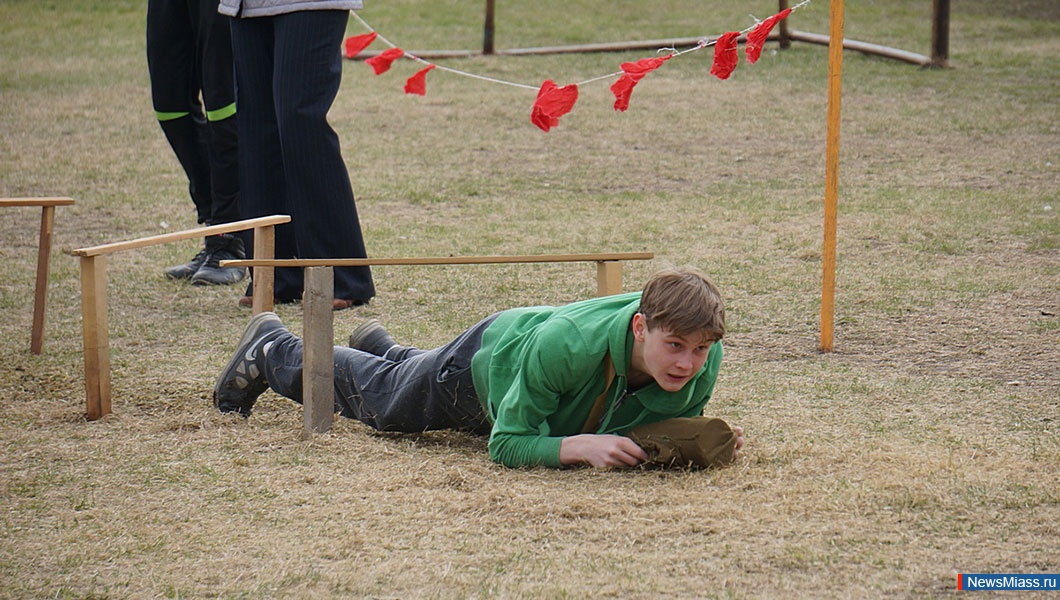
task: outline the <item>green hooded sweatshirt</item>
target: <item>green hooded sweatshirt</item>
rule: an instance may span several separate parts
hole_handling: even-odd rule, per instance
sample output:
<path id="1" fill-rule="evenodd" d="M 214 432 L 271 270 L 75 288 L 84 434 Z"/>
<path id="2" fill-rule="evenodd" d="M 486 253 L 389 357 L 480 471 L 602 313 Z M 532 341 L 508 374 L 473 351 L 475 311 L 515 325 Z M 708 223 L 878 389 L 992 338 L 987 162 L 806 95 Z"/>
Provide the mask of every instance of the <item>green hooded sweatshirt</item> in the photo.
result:
<path id="1" fill-rule="evenodd" d="M 712 394 L 723 354 L 721 342 L 712 345 L 703 369 L 678 392 L 665 392 L 654 382 L 632 393 L 626 389 L 633 344 L 631 320 L 639 308 L 640 292 L 589 299 L 561 307 L 529 307 L 503 311 L 483 334 L 481 348 L 473 355 L 472 368 L 475 388 L 485 411 L 493 424 L 488 446 L 492 460 L 508 466 L 541 465 L 558 467 L 561 438 L 580 433 L 598 396 L 605 390 L 604 356 L 609 353 L 617 375 L 609 389 L 604 416 L 592 432 L 600 434 L 624 434 L 634 427 L 671 418 L 699 416 Z"/>

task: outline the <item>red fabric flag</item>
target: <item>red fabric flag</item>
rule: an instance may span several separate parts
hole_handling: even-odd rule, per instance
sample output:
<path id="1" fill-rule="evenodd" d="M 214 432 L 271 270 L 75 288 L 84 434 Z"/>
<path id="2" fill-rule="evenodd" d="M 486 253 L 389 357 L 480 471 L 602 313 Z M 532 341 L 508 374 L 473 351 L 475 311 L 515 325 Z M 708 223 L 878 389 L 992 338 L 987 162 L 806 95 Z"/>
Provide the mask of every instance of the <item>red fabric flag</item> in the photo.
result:
<path id="1" fill-rule="evenodd" d="M 624 73 L 610 88 L 615 97 L 614 110 L 622 112 L 628 109 L 630 99 L 633 89 L 642 78 L 652 71 L 656 70 L 667 60 L 671 58 L 673 54 L 661 57 L 651 57 L 632 62 L 622 63 L 621 68 Z"/>
<path id="2" fill-rule="evenodd" d="M 425 77 L 428 72 L 437 66 L 433 64 L 429 64 L 428 66 L 420 70 L 407 80 L 404 89 L 405 93 L 408 94 L 425 95 L 426 91 Z"/>
<path id="3" fill-rule="evenodd" d="M 578 98 L 578 88 L 576 84 L 571 84 L 561 87 L 557 86 L 552 80 L 546 80 L 542 85 L 532 108 L 531 117 L 531 122 L 541 129 L 546 132 L 559 124 L 559 118 L 571 111 Z"/>
<path id="4" fill-rule="evenodd" d="M 623 112 L 627 110 L 633 89 L 639 80 L 634 78 L 627 74 L 623 74 L 610 88 L 615 97 L 615 101 L 613 107 L 615 111 Z"/>
<path id="5" fill-rule="evenodd" d="M 727 32 L 718 38 L 715 44 L 715 50 L 714 61 L 710 73 L 723 80 L 727 79 L 736 67 L 738 62 L 737 41 L 738 43 L 739 32 Z"/>
<path id="6" fill-rule="evenodd" d="M 377 33 L 373 31 L 369 33 L 356 36 L 352 36 L 346 39 L 344 43 L 344 54 L 347 59 L 352 59 L 371 44 L 377 38 Z"/>
<path id="7" fill-rule="evenodd" d="M 365 61 L 368 64 L 372 67 L 376 75 L 386 72 L 391 66 L 394 61 L 404 56 L 404 51 L 399 48 L 390 48 L 378 55 Z"/>
<path id="8" fill-rule="evenodd" d="M 672 58 L 673 54 L 664 56 L 644 58 L 634 62 L 626 62 L 621 65 L 621 69 L 627 74 L 639 80 L 652 71 L 656 70 L 666 61 Z"/>
<path id="9" fill-rule="evenodd" d="M 750 64 L 754 64 L 759 58 L 763 48 L 764 43 L 774 27 L 777 23 L 787 17 L 792 12 L 792 8 L 788 8 L 772 16 L 758 24 L 752 31 L 747 34 L 745 50 L 745 56 Z"/>

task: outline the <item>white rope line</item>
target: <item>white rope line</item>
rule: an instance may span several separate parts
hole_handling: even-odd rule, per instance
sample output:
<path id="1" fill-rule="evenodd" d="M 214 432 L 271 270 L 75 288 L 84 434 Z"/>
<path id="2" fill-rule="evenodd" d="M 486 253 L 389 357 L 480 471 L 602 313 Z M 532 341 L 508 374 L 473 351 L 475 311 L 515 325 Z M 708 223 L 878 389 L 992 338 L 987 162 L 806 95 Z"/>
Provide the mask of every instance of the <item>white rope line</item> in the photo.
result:
<path id="1" fill-rule="evenodd" d="M 439 70 L 466 77 L 488 82 L 531 90 L 536 92 L 540 89 L 540 85 L 531 85 L 494 78 L 444 66 L 421 58 L 407 51 L 402 50 L 405 57 L 427 66 L 432 66 Z M 677 52 L 676 48 L 663 48 L 656 51 L 657 53 L 668 52 L 670 56 L 677 57 L 715 45 L 718 38 L 712 39 L 702 38 L 696 46 Z M 349 11 L 366 30 L 376 33 L 376 38 L 391 48 L 400 48 L 382 35 L 362 18 L 356 11 Z M 579 87 L 602 80 L 624 75 L 624 71 L 620 70 L 615 72 L 594 77 L 575 83 Z M 754 24 L 740 31 L 739 35 L 745 35 L 763 22 L 752 15 L 751 18 L 755 20 Z M 793 13 L 809 4 L 812 0 L 802 0 L 790 8 Z"/>
<path id="2" fill-rule="evenodd" d="M 689 53 L 698 51 L 704 48 L 716 45 L 717 38 L 708 40 L 707 38 L 702 38 L 696 46 L 678 52 L 675 48 L 664 48 L 657 50 L 657 53 L 667 52 L 673 57 L 678 57 Z M 623 75 L 624 71 L 619 71 L 592 78 L 578 83 L 578 87 L 601 80 Z M 740 31 L 739 35 L 745 35 L 756 28 L 762 21 L 751 15 L 751 18 L 755 20 L 754 24 Z M 809 4 L 812 0 L 803 0 L 791 8 L 792 13 L 804 6 Z"/>
<path id="3" fill-rule="evenodd" d="M 436 69 L 467 77 L 489 82 L 537 91 L 540 86 L 534 86 L 512 82 L 480 75 L 451 68 L 428 61 L 403 50 L 404 56 L 422 64 L 426 66 L 433 65 Z M 398 46 L 382 35 L 365 21 L 356 11 L 350 11 L 353 16 L 359 21 L 364 28 L 377 34 L 377 38 L 391 48 L 398 48 Z"/>

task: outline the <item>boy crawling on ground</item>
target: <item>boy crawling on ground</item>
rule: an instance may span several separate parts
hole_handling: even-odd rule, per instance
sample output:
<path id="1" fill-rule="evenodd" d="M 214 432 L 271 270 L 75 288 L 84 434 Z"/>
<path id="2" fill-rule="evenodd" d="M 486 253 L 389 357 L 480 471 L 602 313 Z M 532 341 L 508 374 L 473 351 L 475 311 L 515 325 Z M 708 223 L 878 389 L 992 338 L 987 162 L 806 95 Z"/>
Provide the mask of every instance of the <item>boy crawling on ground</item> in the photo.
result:
<path id="1" fill-rule="evenodd" d="M 712 454 L 712 465 L 734 461 L 743 443 L 742 429 L 699 417 L 713 391 L 722 358 L 724 308 L 718 289 L 694 268 L 659 272 L 639 292 L 596 298 L 560 307 L 525 307 L 499 312 L 479 322 L 448 344 L 429 351 L 398 345 L 378 322 L 370 319 L 352 332 L 349 348 L 335 347 L 335 408 L 343 416 L 356 419 L 380 431 L 413 432 L 443 429 L 461 430 L 489 436 L 490 458 L 507 466 L 588 464 L 594 467 L 626 467 L 674 459 L 674 452 L 658 448 L 683 436 Z M 248 416 L 258 396 L 268 389 L 301 403 L 303 352 L 302 340 L 288 331 L 275 313 L 265 312 L 252 317 L 234 355 L 217 380 L 213 399 L 218 410 Z M 709 422 L 707 441 L 698 433 Z"/>

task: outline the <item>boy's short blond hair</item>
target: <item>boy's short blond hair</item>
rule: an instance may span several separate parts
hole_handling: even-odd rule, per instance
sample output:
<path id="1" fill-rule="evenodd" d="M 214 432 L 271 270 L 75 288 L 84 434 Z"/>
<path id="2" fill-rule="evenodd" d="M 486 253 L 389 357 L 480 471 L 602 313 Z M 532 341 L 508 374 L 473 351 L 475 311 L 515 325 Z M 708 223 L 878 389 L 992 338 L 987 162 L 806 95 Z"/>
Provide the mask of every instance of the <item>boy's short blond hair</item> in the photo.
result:
<path id="1" fill-rule="evenodd" d="M 703 333 L 712 341 L 722 340 L 725 332 L 725 315 L 724 306 L 720 293 L 714 284 L 700 270 L 690 267 L 658 272 L 648 281 L 643 290 L 639 312 L 644 315 L 649 331 L 661 326 L 673 334 L 685 336 Z"/>

